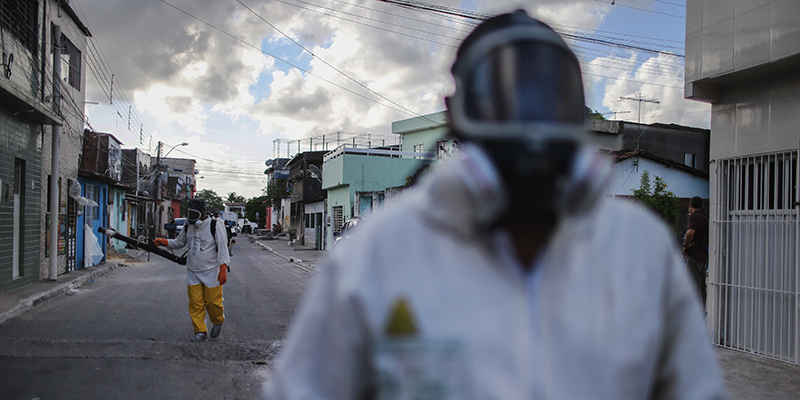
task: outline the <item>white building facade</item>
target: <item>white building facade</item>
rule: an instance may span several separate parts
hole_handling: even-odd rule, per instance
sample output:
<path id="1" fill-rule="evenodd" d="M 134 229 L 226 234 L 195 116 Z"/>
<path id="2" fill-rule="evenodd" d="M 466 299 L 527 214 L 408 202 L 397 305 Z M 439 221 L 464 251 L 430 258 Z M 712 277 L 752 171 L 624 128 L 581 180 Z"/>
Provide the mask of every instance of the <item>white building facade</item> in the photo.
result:
<path id="1" fill-rule="evenodd" d="M 708 317 L 713 340 L 718 345 L 796 364 L 800 363 L 800 237 L 798 233 L 798 196 L 800 132 L 800 77 L 796 72 L 800 62 L 800 2 L 789 0 L 736 1 L 732 0 L 689 0 L 687 4 L 685 97 L 712 103 L 710 191 L 710 241 Z"/>

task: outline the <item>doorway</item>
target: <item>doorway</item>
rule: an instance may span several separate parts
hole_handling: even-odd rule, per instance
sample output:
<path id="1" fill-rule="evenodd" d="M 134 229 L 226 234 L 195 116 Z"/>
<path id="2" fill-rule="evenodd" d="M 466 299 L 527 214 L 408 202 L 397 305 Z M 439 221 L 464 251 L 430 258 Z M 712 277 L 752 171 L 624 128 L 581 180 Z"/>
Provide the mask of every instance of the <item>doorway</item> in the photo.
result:
<path id="1" fill-rule="evenodd" d="M 22 262 L 23 246 L 22 217 L 24 212 L 25 170 L 25 160 L 15 159 L 14 176 L 13 203 L 13 239 L 12 262 L 12 279 L 20 278 L 23 274 Z"/>

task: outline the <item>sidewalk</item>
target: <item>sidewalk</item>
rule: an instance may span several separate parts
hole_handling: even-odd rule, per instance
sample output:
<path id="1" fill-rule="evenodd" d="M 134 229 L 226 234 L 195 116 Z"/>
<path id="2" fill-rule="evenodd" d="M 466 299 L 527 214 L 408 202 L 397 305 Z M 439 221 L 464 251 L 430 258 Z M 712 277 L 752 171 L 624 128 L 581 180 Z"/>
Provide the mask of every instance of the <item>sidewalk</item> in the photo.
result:
<path id="1" fill-rule="evenodd" d="M 120 266 L 125 266 L 128 261 L 121 259 L 110 260 L 103 264 L 73 271 L 61 275 L 54 281 L 44 280 L 7 292 L 0 293 L 0 325 L 8 319 L 27 311 L 54 298 L 64 295 L 106 273 Z"/>
<path id="2" fill-rule="evenodd" d="M 310 272 L 316 272 L 318 265 L 328 252 L 323 250 L 316 250 L 312 247 L 289 243 L 288 237 L 277 237 L 272 240 L 259 239 L 256 235 L 241 235 L 237 237 L 244 238 L 249 237 L 255 244 L 267 251 L 289 262 L 293 263 L 298 267 L 306 270 Z"/>
<path id="3" fill-rule="evenodd" d="M 800 399 L 800 366 L 770 359 L 730 349 L 715 347 L 716 351 L 728 388 L 731 400 Z M 104 264 L 85 269 L 73 271 L 58 277 L 57 281 L 42 281 L 8 292 L 0 293 L 0 327 L 4 321 L 57 297 L 68 293 L 74 289 L 116 268 L 146 260 L 137 260 L 129 255 L 124 259 L 113 259 Z M 291 244 L 285 236 L 272 240 L 262 240 L 250 235 L 239 235 L 239 246 L 249 245 L 249 241 L 298 267 L 313 273 L 327 253 L 304 246 Z"/>

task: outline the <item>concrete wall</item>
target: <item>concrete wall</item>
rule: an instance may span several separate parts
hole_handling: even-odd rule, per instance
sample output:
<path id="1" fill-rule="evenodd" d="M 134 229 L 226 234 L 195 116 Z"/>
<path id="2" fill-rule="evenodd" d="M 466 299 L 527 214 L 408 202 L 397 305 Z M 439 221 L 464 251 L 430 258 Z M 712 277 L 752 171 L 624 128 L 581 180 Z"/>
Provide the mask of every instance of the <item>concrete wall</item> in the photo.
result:
<path id="1" fill-rule="evenodd" d="M 343 214 L 342 221 L 344 222 L 353 217 L 353 195 L 349 185 L 341 185 L 327 190 L 328 200 L 327 201 L 325 221 L 325 236 L 326 248 L 332 248 L 334 227 L 333 211 L 334 207 L 341 206 L 343 209 Z"/>
<path id="2" fill-rule="evenodd" d="M 797 18 L 800 13 L 800 2 L 793 0 L 688 0 L 686 11 L 686 82 L 692 82 L 724 75 L 758 66 L 762 66 L 797 54 L 800 49 L 800 26 L 797 22 Z"/>
<path id="3" fill-rule="evenodd" d="M 82 61 L 80 75 L 81 88 L 77 89 L 68 84 L 61 85 L 62 94 L 61 113 L 64 117 L 59 144 L 59 160 L 58 173 L 61 178 L 59 208 L 62 218 L 66 216 L 68 197 L 68 178 L 77 179 L 80 159 L 83 145 L 85 91 L 88 66 L 86 60 L 86 35 L 67 14 L 56 9 L 62 2 L 51 0 L 40 3 L 39 21 L 41 25 L 41 14 L 47 15 L 47 22 L 45 40 L 49 49 L 52 45 L 51 23 L 60 26 L 61 32 L 82 54 Z M 40 260 L 40 279 L 46 279 L 49 274 L 49 257 L 45 257 L 45 251 L 47 226 L 45 226 L 49 213 L 47 209 L 48 199 L 47 187 L 52 165 L 52 126 L 43 125 L 44 137 L 42 141 L 42 164 L 40 172 L 44 188 L 40 200 L 41 213 L 40 226 L 41 235 Z M 66 254 L 58 255 L 58 275 L 66 272 Z M 53 55 L 51 51 L 46 52 L 48 70 L 44 72 L 51 77 L 53 65 Z M 62 81 L 67 78 L 66 74 L 68 70 L 67 65 L 62 65 L 61 74 Z M 52 93 L 52 84 L 48 83 L 44 88 L 48 95 Z M 79 236 L 83 229 L 79 226 L 66 227 L 76 230 Z M 42 29 L 38 26 L 40 34 Z M 53 103 L 47 103 L 48 107 Z"/>
<path id="4" fill-rule="evenodd" d="M 678 169 L 669 167 L 661 163 L 639 157 L 627 159 L 613 165 L 611 180 L 608 193 L 615 196 L 631 196 L 634 189 L 640 188 L 641 173 L 648 170 L 651 181 L 657 176 L 662 178 L 667 185 L 666 190 L 673 192 L 678 198 L 688 198 L 699 196 L 704 199 L 709 198 L 709 190 L 708 179 L 692 175 Z"/>
<path id="5" fill-rule="evenodd" d="M 755 81 L 744 81 L 727 88 L 718 102 L 712 104 L 712 121 L 711 158 L 715 159 L 795 149 L 800 145 L 800 112 L 800 77 L 794 71 Z"/>
<path id="6" fill-rule="evenodd" d="M 448 133 L 447 126 L 446 112 L 442 111 L 420 117 L 416 117 L 404 120 L 396 121 L 392 123 L 392 133 L 402 135 L 401 148 L 402 151 L 410 152 L 414 151 L 414 146 L 421 143 L 425 152 L 436 152 L 436 143 Z"/>
<path id="7" fill-rule="evenodd" d="M 128 217 L 126 208 L 128 203 L 125 200 L 125 190 L 118 188 L 109 188 L 109 202 L 108 211 L 109 227 L 123 234 L 128 235 Z M 116 251 L 125 252 L 126 243 L 116 239 L 111 239 L 106 236 L 104 240 L 108 240 L 111 245 Z"/>
<path id="8" fill-rule="evenodd" d="M 333 230 L 332 221 L 332 207 L 339 205 L 344 206 L 344 221 L 353 216 L 352 209 L 356 191 L 372 191 L 383 190 L 389 187 L 404 185 L 407 178 L 413 175 L 415 171 L 423 165 L 423 161 L 410 158 L 395 158 L 354 154 L 345 154 L 327 161 L 323 166 L 323 188 L 328 191 L 328 201 L 326 222 L 327 232 L 327 244 L 331 244 Z"/>

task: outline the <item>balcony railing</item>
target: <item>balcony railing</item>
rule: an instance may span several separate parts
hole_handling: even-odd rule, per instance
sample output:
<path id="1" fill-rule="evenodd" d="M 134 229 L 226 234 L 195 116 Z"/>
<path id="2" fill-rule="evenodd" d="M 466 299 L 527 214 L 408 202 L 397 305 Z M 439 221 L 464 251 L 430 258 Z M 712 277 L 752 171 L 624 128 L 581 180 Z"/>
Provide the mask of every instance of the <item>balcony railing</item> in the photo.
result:
<path id="1" fill-rule="evenodd" d="M 359 148 L 349 144 L 344 144 L 325 154 L 323 158 L 323 164 L 346 154 L 355 154 L 362 155 L 379 156 L 395 158 L 403 158 L 429 160 L 433 160 L 437 157 L 435 152 L 413 152 L 397 150 L 391 150 L 383 148 Z"/>

